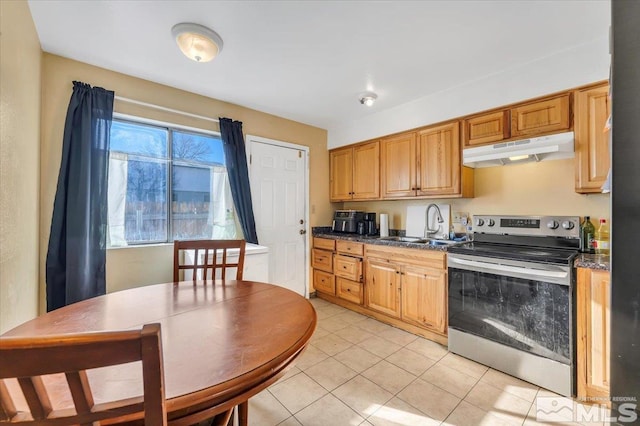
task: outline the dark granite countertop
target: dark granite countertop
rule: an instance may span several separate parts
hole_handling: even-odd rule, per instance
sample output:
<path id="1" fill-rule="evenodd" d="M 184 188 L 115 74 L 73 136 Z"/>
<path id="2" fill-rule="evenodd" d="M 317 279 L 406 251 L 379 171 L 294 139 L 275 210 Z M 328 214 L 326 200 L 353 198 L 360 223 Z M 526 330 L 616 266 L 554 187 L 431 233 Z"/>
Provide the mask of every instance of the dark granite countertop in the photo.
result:
<path id="1" fill-rule="evenodd" d="M 312 236 L 316 237 L 339 240 L 343 240 L 370 244 L 396 247 L 401 248 L 406 248 L 428 250 L 447 251 L 447 246 L 434 246 L 423 243 L 415 243 L 396 241 L 385 240 L 380 238 L 379 236 L 372 236 L 344 233 L 336 232 L 332 232 L 330 227 L 314 227 L 312 230 Z"/>
<path id="2" fill-rule="evenodd" d="M 590 254 L 584 253 L 580 253 L 576 258 L 574 262 L 574 267 L 586 268 L 599 270 L 603 270 L 610 271 L 610 257 L 607 255 Z"/>
<path id="3" fill-rule="evenodd" d="M 371 236 L 334 232 L 332 232 L 330 227 L 314 227 L 312 230 L 312 236 L 317 237 L 338 240 L 344 240 L 369 244 L 389 246 L 403 248 L 407 248 L 427 250 L 447 251 L 447 246 L 434 246 L 422 243 L 413 243 L 380 239 L 380 236 Z M 580 253 L 576 258 L 574 262 L 574 267 L 604 270 L 610 270 L 610 260 L 609 256 L 592 254 Z M 400 230 L 399 234 L 404 234 Z"/>

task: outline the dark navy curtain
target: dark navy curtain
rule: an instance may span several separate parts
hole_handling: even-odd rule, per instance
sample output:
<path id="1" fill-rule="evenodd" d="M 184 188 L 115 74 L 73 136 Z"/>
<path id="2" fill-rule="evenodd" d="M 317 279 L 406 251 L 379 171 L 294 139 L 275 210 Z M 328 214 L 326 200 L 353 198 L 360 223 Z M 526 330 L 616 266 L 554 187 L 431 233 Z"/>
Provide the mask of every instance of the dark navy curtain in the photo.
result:
<path id="1" fill-rule="evenodd" d="M 226 118 L 220 118 L 220 128 L 223 145 L 228 176 L 233 200 L 243 232 L 245 240 L 250 243 L 258 244 L 258 240 L 256 230 L 251 195 L 245 146 L 242 129 L 242 122 L 236 121 Z"/>
<path id="2" fill-rule="evenodd" d="M 113 109 L 114 92 L 73 81 L 73 91 L 67 113 L 63 138 L 62 155 L 53 212 L 46 264 L 47 311 L 50 311 L 81 300 L 105 294 L 106 290 L 105 279 L 107 215 L 107 188 L 109 143 Z"/>

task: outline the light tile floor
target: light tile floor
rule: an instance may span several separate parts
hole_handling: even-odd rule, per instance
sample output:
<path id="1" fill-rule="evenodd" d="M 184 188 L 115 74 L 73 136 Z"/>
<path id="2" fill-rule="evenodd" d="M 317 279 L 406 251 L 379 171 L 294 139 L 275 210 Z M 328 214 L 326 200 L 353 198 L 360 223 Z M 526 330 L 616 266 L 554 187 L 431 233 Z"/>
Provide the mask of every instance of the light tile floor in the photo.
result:
<path id="1" fill-rule="evenodd" d="M 261 426 L 290 425 L 328 426 L 357 425 L 389 426 L 396 425 L 488 426 L 553 424 L 560 425 L 581 424 L 572 422 L 536 423 L 536 396 L 555 396 L 543 389 L 449 352 L 446 347 L 314 297 L 311 301 L 318 313 L 318 326 L 307 349 L 288 373 L 271 387 L 249 400 L 249 425 Z M 604 419 L 602 412 L 591 419 Z M 603 421 L 585 423 L 603 425 Z"/>

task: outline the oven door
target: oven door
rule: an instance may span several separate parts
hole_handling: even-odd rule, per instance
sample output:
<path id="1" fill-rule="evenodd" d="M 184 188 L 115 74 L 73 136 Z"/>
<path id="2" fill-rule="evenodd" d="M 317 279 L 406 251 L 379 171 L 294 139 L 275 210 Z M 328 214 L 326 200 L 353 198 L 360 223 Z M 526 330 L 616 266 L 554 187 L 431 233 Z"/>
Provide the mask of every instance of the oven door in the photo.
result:
<path id="1" fill-rule="evenodd" d="M 490 258 L 470 255 L 448 254 L 449 293 L 449 327 L 523 351 L 565 364 L 571 365 L 573 356 L 572 334 L 572 268 L 568 265 L 547 264 Z"/>

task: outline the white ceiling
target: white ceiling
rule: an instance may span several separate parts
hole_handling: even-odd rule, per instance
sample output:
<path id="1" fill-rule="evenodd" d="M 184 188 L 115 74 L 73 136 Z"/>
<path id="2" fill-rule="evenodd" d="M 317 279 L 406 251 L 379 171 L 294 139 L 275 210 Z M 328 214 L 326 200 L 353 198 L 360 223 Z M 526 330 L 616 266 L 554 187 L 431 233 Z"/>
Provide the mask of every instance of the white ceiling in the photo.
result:
<path id="1" fill-rule="evenodd" d="M 573 48 L 606 36 L 609 30 L 610 2 L 606 1 L 383 1 L 80 1 L 30 0 L 29 4 L 44 51 L 327 129 L 379 112 Z M 185 58 L 175 44 L 170 32 L 172 26 L 181 22 L 195 22 L 209 27 L 219 33 L 224 41 L 224 50 L 213 62 L 199 64 Z M 373 89 L 380 97 L 371 109 L 358 103 L 358 93 Z"/>

